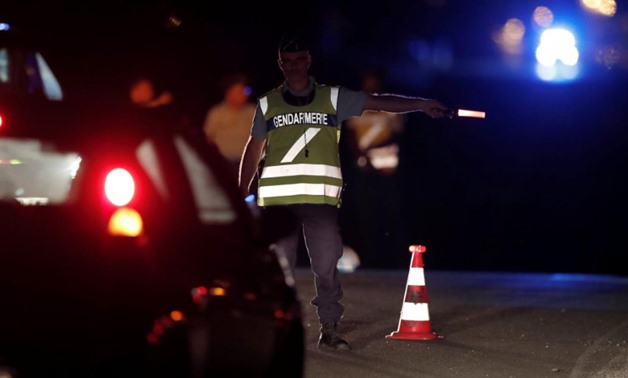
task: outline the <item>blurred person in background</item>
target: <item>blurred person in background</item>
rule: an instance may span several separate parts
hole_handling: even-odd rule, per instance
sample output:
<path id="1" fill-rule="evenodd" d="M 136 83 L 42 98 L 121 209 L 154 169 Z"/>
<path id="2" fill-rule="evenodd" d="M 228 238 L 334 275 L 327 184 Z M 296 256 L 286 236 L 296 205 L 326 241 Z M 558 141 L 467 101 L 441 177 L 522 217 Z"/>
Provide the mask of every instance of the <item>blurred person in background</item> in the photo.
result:
<path id="1" fill-rule="evenodd" d="M 183 109 L 181 101 L 177 101 L 177 98 L 170 89 L 160 81 L 153 78 L 157 75 L 149 75 L 143 74 L 135 77 L 131 82 L 128 94 L 131 106 L 138 110 L 145 122 L 149 122 L 154 127 L 169 127 L 194 129 L 190 116 L 190 112 Z"/>
<path id="2" fill-rule="evenodd" d="M 346 242 L 354 248 L 360 258 L 361 266 L 368 268 L 398 268 L 401 259 L 407 257 L 403 248 L 404 242 L 403 222 L 401 217 L 402 209 L 400 205 L 398 173 L 399 157 L 399 141 L 405 126 L 406 118 L 404 114 L 373 111 L 364 111 L 360 117 L 349 118 L 344 123 L 346 142 L 343 146 L 347 146 L 350 157 L 349 162 L 345 164 L 347 188 L 341 216 L 341 224 L 346 224 Z M 381 69 L 368 69 L 363 72 L 361 88 L 365 93 L 382 94 L 384 73 Z M 372 204 L 369 208 L 365 203 Z"/>
<path id="3" fill-rule="evenodd" d="M 372 111 L 366 111 L 359 117 L 353 117 L 346 120 L 345 125 L 350 148 L 354 158 L 353 162 L 362 171 L 381 176 L 393 175 L 397 170 L 399 161 L 398 156 L 399 149 L 397 140 L 403 131 L 406 120 L 405 115 L 401 114 Z M 384 75 L 383 71 L 375 68 L 364 72 L 362 76 L 362 91 L 375 94 L 381 94 Z"/>
<path id="4" fill-rule="evenodd" d="M 132 81 L 129 91 L 129 95 L 130 99 L 133 104 L 143 108 L 156 108 L 162 106 L 171 104 L 174 100 L 174 97 L 170 91 L 159 87 L 155 83 L 155 82 L 147 77 L 141 76 Z"/>
<path id="5" fill-rule="evenodd" d="M 238 177 L 239 166 L 243 151 L 250 134 L 251 125 L 255 112 L 255 104 L 248 101 L 251 91 L 246 75 L 241 73 L 226 75 L 221 81 L 221 87 L 223 95 L 222 99 L 219 103 L 214 105 L 208 110 L 203 127 L 208 142 L 216 145 L 221 153 L 229 162 L 234 178 Z"/>
<path id="6" fill-rule="evenodd" d="M 278 50 L 278 65 L 284 76 L 285 83 L 259 97 L 250 136 L 242 158 L 239 183 L 242 194 L 248 197 L 253 179 L 257 173 L 260 161 L 264 161 L 258 181 L 258 205 L 268 214 L 290 211 L 296 222 L 294 230 L 277 242 L 278 252 L 285 254 L 293 273 L 296 267 L 299 237 L 302 233 L 315 281 L 316 293 L 311 302 L 316 307 L 320 325 L 318 347 L 335 351 L 350 349 L 350 344 L 338 333 L 337 326 L 343 316 L 344 308 L 341 302 L 343 295 L 337 264 L 343 253 L 343 244 L 339 229 L 338 216 L 343 183 L 338 145 L 342 121 L 359 115 L 368 110 L 396 113 L 423 112 L 432 117 L 443 117 L 448 109 L 437 100 L 391 94 L 375 95 L 342 87 L 319 84 L 309 73 L 312 61 L 307 41 L 297 36 L 287 36 L 281 39 Z"/>

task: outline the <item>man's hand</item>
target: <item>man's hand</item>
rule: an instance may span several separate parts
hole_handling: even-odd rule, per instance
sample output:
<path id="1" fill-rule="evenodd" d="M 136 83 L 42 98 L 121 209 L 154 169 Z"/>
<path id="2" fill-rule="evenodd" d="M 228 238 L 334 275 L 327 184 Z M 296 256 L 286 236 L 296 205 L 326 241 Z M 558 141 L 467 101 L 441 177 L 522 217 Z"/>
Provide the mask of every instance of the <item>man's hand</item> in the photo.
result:
<path id="1" fill-rule="evenodd" d="M 446 116 L 448 109 L 449 108 L 444 105 L 439 101 L 431 99 L 425 99 L 421 105 L 421 110 L 429 116 L 433 118 L 442 118 Z"/>

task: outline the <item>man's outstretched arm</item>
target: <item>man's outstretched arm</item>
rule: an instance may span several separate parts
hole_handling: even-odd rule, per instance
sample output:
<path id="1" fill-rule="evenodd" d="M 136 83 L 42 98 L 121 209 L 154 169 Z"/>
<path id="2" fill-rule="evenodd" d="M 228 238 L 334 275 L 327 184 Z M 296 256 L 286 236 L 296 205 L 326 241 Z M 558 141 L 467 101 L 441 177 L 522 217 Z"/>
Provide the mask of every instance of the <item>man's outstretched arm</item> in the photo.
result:
<path id="1" fill-rule="evenodd" d="M 364 110 L 381 111 L 396 113 L 405 113 L 421 111 L 433 118 L 439 118 L 445 116 L 448 108 L 439 101 L 437 100 L 415 97 L 410 97 L 393 94 L 382 94 L 378 95 L 370 94 L 365 103 Z"/>

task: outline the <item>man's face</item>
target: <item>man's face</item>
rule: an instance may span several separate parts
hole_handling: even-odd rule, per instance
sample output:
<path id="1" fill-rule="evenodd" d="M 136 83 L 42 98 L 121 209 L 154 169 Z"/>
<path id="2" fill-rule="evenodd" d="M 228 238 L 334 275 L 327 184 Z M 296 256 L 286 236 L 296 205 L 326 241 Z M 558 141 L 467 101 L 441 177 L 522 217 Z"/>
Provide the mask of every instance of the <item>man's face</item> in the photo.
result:
<path id="1" fill-rule="evenodd" d="M 141 104 L 146 103 L 152 100 L 155 95 L 153 85 L 149 80 L 142 79 L 133 84 L 130 90 L 130 97 L 132 102 L 136 104 Z"/>
<path id="2" fill-rule="evenodd" d="M 300 51 L 296 52 L 284 52 L 280 53 L 278 61 L 279 66 L 287 80 L 304 79 L 308 77 L 308 72 L 311 61 L 311 57 L 308 51 Z"/>
<path id="3" fill-rule="evenodd" d="M 245 104 L 248 100 L 251 89 L 243 83 L 235 83 L 225 91 L 225 99 L 227 103 L 235 107 L 239 107 Z"/>

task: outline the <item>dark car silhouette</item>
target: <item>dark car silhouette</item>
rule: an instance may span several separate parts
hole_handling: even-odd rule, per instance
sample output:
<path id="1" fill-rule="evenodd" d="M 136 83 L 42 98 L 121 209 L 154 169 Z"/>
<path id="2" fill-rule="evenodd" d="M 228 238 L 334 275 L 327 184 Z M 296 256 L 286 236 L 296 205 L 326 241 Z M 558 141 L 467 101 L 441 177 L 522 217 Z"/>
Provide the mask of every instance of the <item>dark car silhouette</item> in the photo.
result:
<path id="1" fill-rule="evenodd" d="M 10 377 L 68 376 L 73 377 L 107 377 L 302 376 L 304 355 L 302 315 L 293 280 L 280 253 L 273 248 L 274 233 L 282 227 L 264 228 L 260 216 L 245 202 L 219 152 L 207 144 L 199 129 L 174 124 L 145 110 L 125 106 L 111 107 L 88 106 L 65 100 L 62 85 L 42 54 L 32 45 L 0 31 L 0 303 L 0 372 Z"/>

